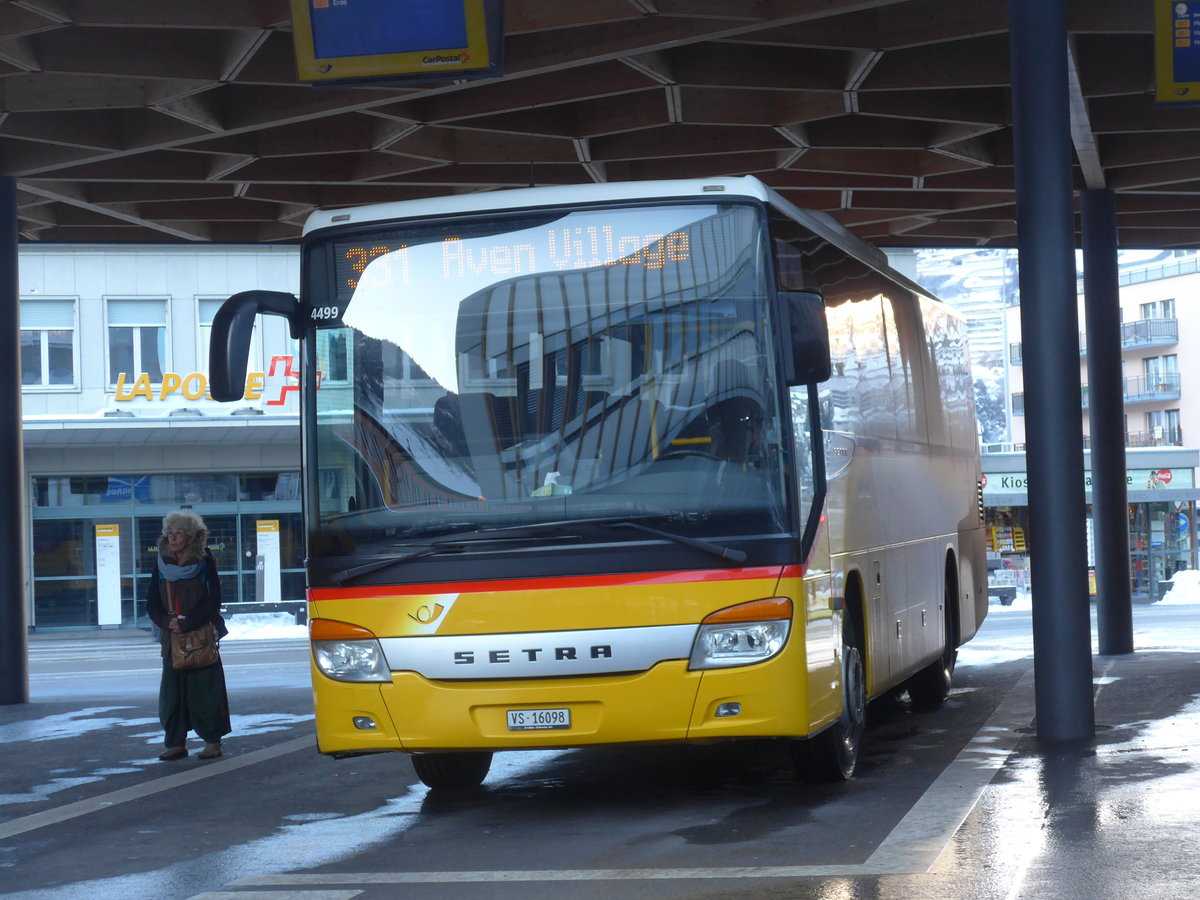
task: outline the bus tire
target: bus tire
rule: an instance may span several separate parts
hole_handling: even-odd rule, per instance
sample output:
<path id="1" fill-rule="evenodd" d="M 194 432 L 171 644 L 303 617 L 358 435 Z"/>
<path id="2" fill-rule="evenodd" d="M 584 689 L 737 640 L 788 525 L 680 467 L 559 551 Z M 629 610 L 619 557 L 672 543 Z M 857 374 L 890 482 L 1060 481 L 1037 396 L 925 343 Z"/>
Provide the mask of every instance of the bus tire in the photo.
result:
<path id="1" fill-rule="evenodd" d="M 414 754 L 411 758 L 416 773 L 421 782 L 432 789 L 465 789 L 477 787 L 483 782 L 488 773 L 492 759 L 492 752 L 451 752 L 443 753 Z"/>
<path id="2" fill-rule="evenodd" d="M 945 615 L 944 645 L 942 653 L 938 658 L 912 676 L 907 685 L 909 697 L 914 711 L 931 711 L 942 707 L 949 697 L 957 655 L 957 622 L 955 614 L 957 595 L 957 586 L 952 562 L 948 562 L 946 576 L 944 609 Z"/>
<path id="3" fill-rule="evenodd" d="M 796 743 L 793 748 L 793 762 L 798 778 L 811 782 L 834 783 L 848 780 L 854 775 L 866 721 L 867 699 L 864 662 L 858 634 L 848 615 L 843 620 L 842 674 L 843 711 L 835 722 L 817 735 Z"/>

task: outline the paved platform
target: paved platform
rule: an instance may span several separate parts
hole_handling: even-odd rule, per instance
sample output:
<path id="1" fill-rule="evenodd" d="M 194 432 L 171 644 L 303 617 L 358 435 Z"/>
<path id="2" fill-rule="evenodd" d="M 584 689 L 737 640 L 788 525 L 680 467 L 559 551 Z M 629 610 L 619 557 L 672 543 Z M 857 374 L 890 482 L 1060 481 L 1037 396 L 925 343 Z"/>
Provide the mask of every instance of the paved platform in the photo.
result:
<path id="1" fill-rule="evenodd" d="M 991 897 L 1095 900 L 1152 896 L 1196 896 L 1200 891 L 1200 676 L 1200 654 L 1193 651 L 1164 649 L 1094 659 L 1097 734 L 1093 743 L 1073 748 L 1045 747 L 1037 741 L 1032 725 L 1032 674 L 1008 697 L 1013 732 L 994 735 L 1000 746 L 1010 735 L 1016 738 L 1011 753 L 984 790 L 968 816 L 921 876 L 879 878 L 888 889 L 869 896 L 968 898 Z"/>
<path id="2" fill-rule="evenodd" d="M 444 804 L 417 787 L 389 784 L 386 805 L 378 807 L 381 778 L 403 776 L 392 756 L 340 764 L 313 757 L 298 689 L 288 730 L 233 740 L 227 760 L 166 770 L 160 764 L 112 775 L 104 791 L 44 805 L 30 804 L 0 825 L 0 888 L 13 897 L 222 898 L 409 897 L 436 900 L 464 897 L 631 900 L 742 898 L 1081 900 L 1193 896 L 1200 893 L 1200 605 L 1165 616 L 1163 610 L 1135 611 L 1136 654 L 1094 658 L 1096 739 L 1071 748 L 1043 746 L 1034 732 L 1034 669 L 1025 632 L 1003 629 L 1028 612 L 994 609 L 987 630 L 966 651 L 951 708 L 922 716 L 904 716 L 870 731 L 872 770 L 843 789 L 806 792 L 771 774 L 740 773 L 733 782 L 714 782 L 673 762 L 642 761 L 624 786 L 622 757 L 591 757 L 613 771 L 596 772 L 569 761 L 540 764 L 525 772 L 498 770 L 486 795 Z M 213 798 L 202 858 L 193 864 L 170 861 L 169 827 L 152 839 L 142 837 L 169 821 L 173 793 L 190 785 Z M 130 737 L 144 746 L 155 730 L 149 718 L 144 735 L 96 732 L 88 741 L 94 767 L 109 767 L 130 759 Z M 10 776 L 32 768 L 31 785 L 68 774 L 43 742 L 38 757 L 8 756 L 0 765 Z M 48 638 L 62 657 L 81 658 L 118 635 L 107 632 Z M 279 697 L 243 693 L 236 704 L 248 720 L 281 710 Z M 725 757 L 715 750 L 711 760 L 770 765 L 768 756 Z M 251 791 L 256 803 L 231 809 L 229 800 Z M 320 795 L 332 811 L 307 822 Z M 930 774 L 906 796 L 922 766 Z M 306 806 L 270 808 L 303 797 Z M 265 828 L 250 827 L 266 809 Z M 31 878 L 30 865 L 51 870 Z M 836 848 L 819 843 L 837 834 Z M 324 837 L 304 837 L 305 826 Z"/>
<path id="3" fill-rule="evenodd" d="M 410 871 L 385 870 L 291 874 L 241 879 L 228 886 L 235 890 L 361 890 L 366 897 L 409 896 L 468 897 L 704 898 L 801 898 L 851 900 L 1122 900 L 1147 897 L 1192 897 L 1200 893 L 1200 666 L 1200 653 L 1164 651 L 1096 659 L 1097 740 L 1071 749 L 1043 748 L 1033 734 L 1033 682 L 1030 668 L 987 723 L 864 863 L 822 866 L 737 866 L 735 856 L 721 852 L 710 869 L 668 868 L 562 870 Z M 969 808 L 965 818 L 946 817 L 947 810 Z"/>

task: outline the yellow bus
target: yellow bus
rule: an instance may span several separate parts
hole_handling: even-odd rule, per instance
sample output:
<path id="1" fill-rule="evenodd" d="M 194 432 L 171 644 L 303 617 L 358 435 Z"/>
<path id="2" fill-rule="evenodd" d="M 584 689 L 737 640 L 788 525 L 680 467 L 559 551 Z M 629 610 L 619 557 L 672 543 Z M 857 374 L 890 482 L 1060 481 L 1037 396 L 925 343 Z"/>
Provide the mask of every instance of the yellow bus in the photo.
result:
<path id="1" fill-rule="evenodd" d="M 747 739 L 787 739 L 800 777 L 836 781 L 853 776 L 870 699 L 905 691 L 917 707 L 939 707 L 947 696 L 958 647 L 975 634 L 987 610 L 981 480 L 965 324 L 827 215 L 798 209 L 753 177 L 536 188 L 383 204 L 312 214 L 302 240 L 302 295 L 249 291 L 228 299 L 213 322 L 211 384 L 217 400 L 242 397 L 251 326 L 257 313 L 285 315 L 304 351 L 302 444 L 310 638 L 318 749 L 334 758 L 392 750 L 410 753 L 419 779 L 437 789 L 481 784 L 495 751 Z"/>

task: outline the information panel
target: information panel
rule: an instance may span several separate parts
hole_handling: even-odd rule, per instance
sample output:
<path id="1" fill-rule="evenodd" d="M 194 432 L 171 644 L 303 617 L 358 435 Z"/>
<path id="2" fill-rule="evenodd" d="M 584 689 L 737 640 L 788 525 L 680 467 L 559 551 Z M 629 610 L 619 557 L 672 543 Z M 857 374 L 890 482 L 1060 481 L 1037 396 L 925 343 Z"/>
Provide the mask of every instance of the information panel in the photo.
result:
<path id="1" fill-rule="evenodd" d="M 497 0 L 292 0 L 293 33 L 299 79 L 312 82 L 400 80 L 419 78 L 497 74 L 502 43 L 502 3 Z"/>
<path id="2" fill-rule="evenodd" d="M 118 524 L 96 524 L 95 529 L 95 540 L 97 587 L 97 600 L 98 626 L 119 626 L 122 621 L 121 598 L 120 543 L 120 529 Z"/>
<path id="3" fill-rule="evenodd" d="M 1155 34 L 1156 100 L 1162 103 L 1200 103 L 1200 0 L 1155 0 Z"/>
<path id="4" fill-rule="evenodd" d="M 279 603 L 281 599 L 280 568 L 280 528 L 278 520 L 257 520 L 256 525 L 257 557 L 256 562 L 256 575 L 257 601 L 267 603 Z"/>

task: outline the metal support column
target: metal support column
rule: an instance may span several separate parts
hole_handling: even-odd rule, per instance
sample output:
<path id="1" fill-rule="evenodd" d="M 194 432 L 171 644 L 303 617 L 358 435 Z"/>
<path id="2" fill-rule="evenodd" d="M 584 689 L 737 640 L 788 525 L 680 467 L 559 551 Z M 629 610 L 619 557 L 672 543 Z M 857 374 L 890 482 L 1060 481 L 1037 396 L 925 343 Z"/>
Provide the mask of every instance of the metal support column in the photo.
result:
<path id="1" fill-rule="evenodd" d="M 19 325 L 18 243 L 15 178 L 0 176 L 0 347 L 8 346 L 8 353 L 0 352 L 0 367 L 7 367 L 8 376 L 0 375 L 0 509 L 3 513 L 0 517 L 0 575 L 0 704 L 26 703 L 29 699 L 28 674 L 28 636 L 26 612 L 25 567 L 26 563 L 24 482 Z"/>
<path id="2" fill-rule="evenodd" d="M 1080 367 L 1079 360 L 1065 0 L 1010 0 L 1010 35 L 1021 315 L 1023 356 L 1033 612 L 1036 725 L 1040 740 L 1061 743 L 1094 739 L 1089 595 L 1088 591 Z"/>
<path id="3" fill-rule="evenodd" d="M 1089 387 L 1089 416 L 1091 427 L 1091 464 L 1099 652 L 1106 655 L 1130 653 L 1134 651 L 1124 428 L 1124 413 L 1115 195 L 1110 190 L 1088 190 L 1081 193 L 1081 222 L 1087 338 L 1087 364 Z"/>

